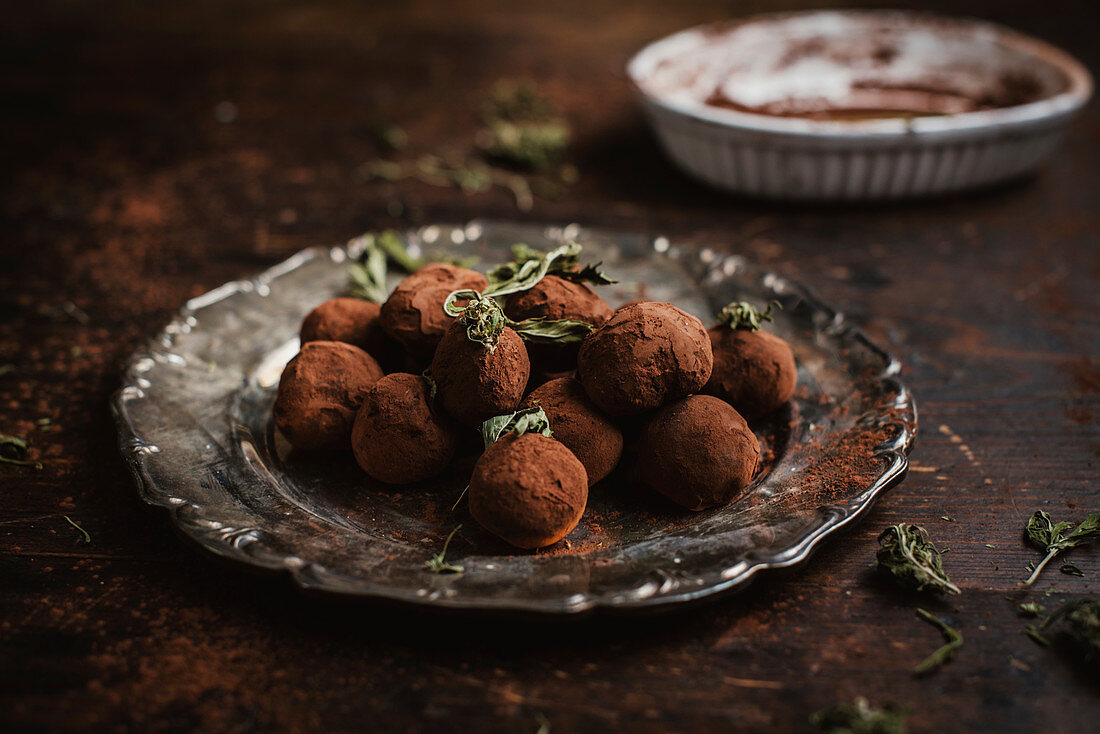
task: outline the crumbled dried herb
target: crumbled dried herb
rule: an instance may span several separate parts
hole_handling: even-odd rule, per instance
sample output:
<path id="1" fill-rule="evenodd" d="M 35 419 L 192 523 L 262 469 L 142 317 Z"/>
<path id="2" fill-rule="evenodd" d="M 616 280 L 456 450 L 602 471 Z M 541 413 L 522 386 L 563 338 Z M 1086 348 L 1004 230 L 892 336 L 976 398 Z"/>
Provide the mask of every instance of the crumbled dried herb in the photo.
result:
<path id="1" fill-rule="evenodd" d="M 1034 583 L 1045 566 L 1059 554 L 1077 547 L 1091 544 L 1100 541 L 1100 513 L 1092 514 L 1078 524 L 1066 521 L 1054 523 L 1049 514 L 1041 510 L 1036 512 L 1029 520 L 1025 529 L 1025 536 L 1027 541 L 1046 552 L 1045 557 L 1035 566 L 1030 575 L 1020 586 L 1029 586 Z"/>
<path id="2" fill-rule="evenodd" d="M 42 462 L 26 459 L 29 447 L 28 443 L 23 438 L 12 436 L 0 435 L 0 463 L 5 463 L 20 466 L 29 466 L 39 470 L 43 468 Z"/>
<path id="3" fill-rule="evenodd" d="M 553 117 L 556 113 L 552 103 L 538 92 L 537 86 L 531 80 L 515 80 L 501 79 L 495 83 L 481 104 L 481 116 L 484 121 L 500 120 L 523 121 L 545 120 Z"/>
<path id="4" fill-rule="evenodd" d="M 1100 602 L 1094 599 L 1085 597 L 1069 602 L 1057 609 L 1041 623 L 1039 630 L 1045 630 L 1057 622 L 1061 622 L 1059 629 L 1073 641 L 1086 659 L 1100 664 Z"/>
<path id="5" fill-rule="evenodd" d="M 744 329 L 752 331 L 760 330 L 764 321 L 773 322 L 772 311 L 776 308 L 782 309 L 782 305 L 777 300 L 770 300 L 766 310 L 762 311 L 749 302 L 743 301 L 732 302 L 724 307 L 718 314 L 718 320 L 733 329 Z"/>
<path id="6" fill-rule="evenodd" d="M 412 179 L 438 187 L 459 188 L 466 194 L 485 193 L 495 186 L 502 187 L 511 193 L 519 210 L 530 211 L 533 206 L 533 195 L 531 185 L 525 177 L 517 173 L 492 167 L 475 158 L 468 158 L 455 162 L 446 161 L 438 156 L 426 154 L 412 160 L 404 161 L 373 160 L 365 164 L 362 170 L 368 180 L 377 179 L 392 181 Z"/>
<path id="7" fill-rule="evenodd" d="M 528 170 L 541 171 L 560 161 L 564 157 L 570 138 L 570 127 L 562 120 L 553 120 L 542 122 L 513 122 L 505 120 L 493 120 L 479 135 L 479 143 L 486 156 Z"/>
<path id="8" fill-rule="evenodd" d="M 568 122 L 557 114 L 549 100 L 542 96 L 532 82 L 502 80 L 496 83 L 481 106 L 481 116 L 485 127 L 478 133 L 478 144 L 487 157 L 515 166 L 535 171 L 546 169 L 561 160 L 569 143 L 570 133 Z"/>
<path id="9" fill-rule="evenodd" d="M 900 524 L 886 529 L 879 536 L 880 549 L 877 554 L 878 567 L 882 571 L 891 575 L 900 584 L 916 591 L 930 588 L 949 593 L 958 594 L 962 591 L 951 582 L 942 566 L 941 554 L 927 538 L 927 533 L 923 528 L 914 524 Z"/>
<path id="10" fill-rule="evenodd" d="M 933 625 L 942 633 L 946 643 L 936 650 L 918 665 L 913 671 L 918 675 L 925 675 L 939 668 L 953 660 L 959 647 L 963 644 L 963 638 L 960 632 L 925 610 L 917 608 L 916 614 L 919 618 Z"/>
<path id="11" fill-rule="evenodd" d="M 1043 607 L 1037 602 L 1027 602 L 1019 604 L 1018 608 L 1020 612 L 1026 616 L 1035 617 L 1040 617 L 1043 613 Z"/>
<path id="12" fill-rule="evenodd" d="M 908 708 L 894 703 L 887 703 L 880 709 L 872 708 L 866 699 L 858 697 L 853 704 L 839 703 L 810 716 L 810 723 L 825 734 L 906 734 L 906 720 L 909 714 Z"/>
<path id="13" fill-rule="evenodd" d="M 378 142 L 386 149 L 390 151 L 398 151 L 403 149 L 407 146 L 409 138 L 406 132 L 400 127 L 391 123 L 381 123 L 374 127 L 373 132 Z"/>
<path id="14" fill-rule="evenodd" d="M 440 552 L 432 556 L 425 564 L 428 569 L 434 573 L 440 574 L 445 573 L 464 573 L 464 567 L 448 563 L 445 559 L 446 552 L 453 537 L 462 526 L 458 524 L 450 533 L 447 537 Z"/>
<path id="15" fill-rule="evenodd" d="M 4 364 L 0 366 L 0 376 L 2 376 L 12 372 L 15 370 L 15 366 L 12 364 Z"/>
<path id="16" fill-rule="evenodd" d="M 1085 577 L 1083 571 L 1074 565 L 1070 564 L 1065 564 L 1060 567 L 1061 573 L 1074 576 L 1081 577 Z"/>

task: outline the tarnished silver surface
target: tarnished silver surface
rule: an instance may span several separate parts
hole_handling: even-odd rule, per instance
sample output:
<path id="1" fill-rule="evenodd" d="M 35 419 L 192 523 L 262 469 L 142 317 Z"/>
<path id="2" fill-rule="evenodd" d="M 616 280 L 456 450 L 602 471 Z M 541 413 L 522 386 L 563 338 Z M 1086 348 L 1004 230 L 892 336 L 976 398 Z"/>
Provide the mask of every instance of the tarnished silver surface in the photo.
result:
<path id="1" fill-rule="evenodd" d="M 146 502 L 167 508 L 181 531 L 208 551 L 267 569 L 285 570 L 303 587 L 433 606 L 559 614 L 663 607 L 735 589 L 763 570 L 802 562 L 818 543 L 861 515 L 881 493 L 902 479 L 917 424 L 912 396 L 898 380 L 899 364 L 801 287 L 743 261 L 649 235 L 476 221 L 464 226 L 433 225 L 408 233 L 409 244 L 428 253 L 439 249 L 478 256 L 485 267 L 506 259 L 514 241 L 545 247 L 573 238 L 585 245 L 584 260 L 603 260 L 607 272 L 621 282 L 602 291 L 612 305 L 640 296 L 670 301 L 710 322 L 720 307 L 734 298 L 779 299 L 785 306 L 771 329 L 791 342 L 799 363 L 799 391 L 791 406 L 755 429 L 769 451 L 770 464 L 743 497 L 721 510 L 686 512 L 632 485 L 623 470 L 593 489 L 584 519 L 564 543 L 538 553 L 517 552 L 478 529 L 462 505 L 452 510 L 476 456 L 458 460 L 443 478 L 421 486 L 392 488 L 370 482 L 347 456 L 295 456 L 271 428 L 270 411 L 280 370 L 296 352 L 300 318 L 317 303 L 344 290 L 348 258 L 358 246 L 308 249 L 253 279 L 232 282 L 189 302 L 159 336 L 133 355 L 114 403 L 121 446 Z M 446 558 L 466 569 L 461 575 L 435 575 L 424 564 L 458 523 L 463 525 Z"/>

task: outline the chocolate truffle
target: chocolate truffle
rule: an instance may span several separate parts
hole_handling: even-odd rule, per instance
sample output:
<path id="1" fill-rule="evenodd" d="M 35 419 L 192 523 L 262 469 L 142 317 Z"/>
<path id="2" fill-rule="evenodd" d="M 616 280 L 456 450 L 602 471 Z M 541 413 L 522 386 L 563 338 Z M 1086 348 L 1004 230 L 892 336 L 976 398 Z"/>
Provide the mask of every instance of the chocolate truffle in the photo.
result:
<path id="1" fill-rule="evenodd" d="M 447 331 L 440 342 L 431 364 L 431 375 L 436 382 L 440 404 L 449 415 L 464 424 L 477 427 L 487 418 L 514 411 L 523 397 L 530 373 L 530 363 L 525 345 L 517 333 L 505 326 L 492 349 L 468 338 L 466 323 L 456 320 Z"/>
<path id="2" fill-rule="evenodd" d="M 541 407 L 547 416 L 554 438 L 571 450 L 585 468 L 590 486 L 607 477 L 618 464 L 623 450 L 623 432 L 592 404 L 580 383 L 572 377 L 550 380 L 532 392 L 524 401 L 524 407 L 532 407 L 536 404 Z"/>
<path id="3" fill-rule="evenodd" d="M 327 300 L 309 312 L 303 321 L 300 332 L 302 344 L 313 341 L 337 341 L 352 344 L 367 352 L 383 365 L 397 360 L 399 349 L 381 327 L 379 304 L 357 298 L 341 297 Z"/>
<path id="4" fill-rule="evenodd" d="M 297 450 L 347 449 L 356 413 L 368 388 L 384 375 L 375 359 L 359 348 L 342 342 L 330 341 L 313 341 L 303 345 L 300 352 L 285 366 L 280 379 L 273 411 L 276 426 Z"/>
<path id="5" fill-rule="evenodd" d="M 760 453 L 758 441 L 742 416 L 728 404 L 717 398 L 705 395 L 695 395 L 666 406 L 651 417 L 639 438 L 635 473 L 638 481 L 688 509 L 697 510 L 727 505 L 752 481 Z"/>
<path id="6" fill-rule="evenodd" d="M 797 380 L 797 368 L 791 348 L 783 339 L 763 330 L 732 329 L 722 323 L 711 328 L 708 333 L 712 345 L 714 365 L 710 379 L 703 392 L 724 399 L 747 418 L 752 419 L 768 414 L 786 403 L 794 393 Z"/>
<path id="7" fill-rule="evenodd" d="M 456 428 L 447 417 L 434 412 L 431 406 L 429 385 L 422 376 L 404 373 L 394 373 L 380 379 L 367 390 L 355 419 L 351 439 L 353 452 L 357 462 L 368 475 L 382 482 L 394 484 L 406 484 L 434 477 L 445 469 L 454 455 L 458 440 Z"/>
<path id="8" fill-rule="evenodd" d="M 698 319 L 668 303 L 642 302 L 618 311 L 601 327 L 584 339 L 578 357 L 578 375 L 590 399 L 604 412 L 614 415 L 629 415 L 642 413 L 701 390 L 711 375 L 712 355 L 707 333 Z"/>
<path id="9" fill-rule="evenodd" d="M 606 322 L 613 312 L 610 306 L 588 286 L 553 275 L 547 275 L 532 288 L 509 296 L 504 310 L 507 316 L 517 322 L 532 318 L 565 319 L 583 321 L 597 327 Z M 529 346 L 532 362 L 545 372 L 563 371 L 575 365 L 579 344 L 543 343 L 531 342 Z"/>
<path id="10" fill-rule="evenodd" d="M 499 439 L 487 449 L 475 465 L 469 486 L 469 509 L 472 516 L 486 529 L 514 546 L 531 549 L 549 546 L 565 537 L 578 523 L 585 509 L 588 493 L 588 482 L 584 467 L 571 451 L 558 441 L 538 433 L 526 433 L 521 436 L 509 433 Z"/>
<path id="11" fill-rule="evenodd" d="M 381 324 L 386 333 L 414 357 L 421 360 L 430 359 L 442 336 L 455 319 L 444 312 L 443 305 L 448 295 L 454 291 L 463 289 L 484 290 L 488 284 L 484 276 L 474 271 L 444 263 L 431 263 L 421 268 L 401 281 L 381 308 Z"/>

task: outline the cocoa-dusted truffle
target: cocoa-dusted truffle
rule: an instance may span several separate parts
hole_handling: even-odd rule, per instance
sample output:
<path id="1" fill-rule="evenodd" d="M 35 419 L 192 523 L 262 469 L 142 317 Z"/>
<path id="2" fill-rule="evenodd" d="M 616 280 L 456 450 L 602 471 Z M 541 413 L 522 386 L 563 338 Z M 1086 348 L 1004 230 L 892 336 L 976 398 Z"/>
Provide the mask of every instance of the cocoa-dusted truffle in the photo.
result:
<path id="1" fill-rule="evenodd" d="M 447 417 L 432 411 L 429 385 L 422 376 L 404 373 L 394 373 L 381 378 L 367 390 L 355 419 L 351 441 L 356 460 L 366 473 L 380 481 L 393 484 L 406 484 L 431 478 L 443 471 L 452 459 L 459 439 L 455 427 Z"/>
<path id="2" fill-rule="evenodd" d="M 381 307 L 381 325 L 388 335 L 399 343 L 415 358 L 423 360 L 430 359 L 442 336 L 455 319 L 444 312 L 443 305 L 448 295 L 457 290 L 469 289 L 483 291 L 488 284 L 484 276 L 474 271 L 444 263 L 432 263 L 426 265 L 404 279 Z"/>
<path id="3" fill-rule="evenodd" d="M 431 363 L 431 374 L 437 385 L 440 404 L 449 415 L 467 425 L 478 426 L 488 418 L 513 411 L 522 400 L 530 373 L 530 363 L 524 342 L 512 329 L 505 327 L 496 338 L 492 349 L 480 342 L 472 341 L 468 336 L 466 322 L 459 320 L 454 322 L 442 338 Z"/>
<path id="4" fill-rule="evenodd" d="M 363 350 L 349 344 L 333 341 L 307 342 L 282 371 L 273 412 L 276 426 L 295 448 L 305 450 L 346 449 L 356 413 L 368 388 L 382 377 L 383 373 L 377 362 Z"/>
<path id="5" fill-rule="evenodd" d="M 610 306 L 589 286 L 553 275 L 546 275 L 531 289 L 514 294 L 509 297 L 504 309 L 507 316 L 517 322 L 532 318 L 567 319 L 586 322 L 597 328 L 606 322 L 613 312 Z M 562 371 L 574 366 L 579 345 L 575 343 L 562 344 L 558 342 L 542 343 L 533 342 L 529 345 L 532 361 L 544 371 Z"/>
<path id="6" fill-rule="evenodd" d="M 760 452 L 758 441 L 742 416 L 728 404 L 712 396 L 696 395 L 666 406 L 651 417 L 640 435 L 635 473 L 638 481 L 688 509 L 697 510 L 726 505 L 736 497 L 751 481 L 758 463 Z"/>
<path id="7" fill-rule="evenodd" d="M 524 401 L 524 407 L 532 407 L 537 404 L 546 414 L 554 438 L 570 449 L 585 467 L 590 486 L 607 477 L 618 464 L 623 450 L 623 435 L 621 430 L 592 404 L 580 383 L 571 376 L 549 381 L 532 392 Z"/>
<path id="8" fill-rule="evenodd" d="M 313 341 L 337 341 L 351 344 L 366 351 L 382 364 L 393 359 L 397 350 L 396 345 L 386 334 L 381 325 L 379 304 L 359 298 L 340 297 L 327 300 L 309 312 L 303 320 L 300 333 L 302 344 Z"/>
<path id="9" fill-rule="evenodd" d="M 589 397 L 602 410 L 613 415 L 628 415 L 641 413 L 700 390 L 711 376 L 712 354 L 707 333 L 698 319 L 668 303 L 644 302 L 617 311 L 604 325 L 584 339 L 578 357 L 578 375 Z"/>
<path id="10" fill-rule="evenodd" d="M 772 303 L 764 313 L 744 302 L 735 302 L 723 309 L 719 317 L 723 323 L 713 326 L 708 332 L 714 358 L 714 369 L 704 391 L 728 402 L 749 420 L 768 414 L 786 403 L 793 395 L 797 380 L 797 368 L 791 348 L 783 339 L 760 329 L 760 322 L 771 319 Z"/>
<path id="11" fill-rule="evenodd" d="M 569 449 L 559 442 L 540 433 L 526 433 L 521 436 L 509 433 L 499 439 L 488 448 L 475 465 L 469 486 L 469 510 L 474 519 L 491 532 L 514 546 L 531 549 L 548 546 L 564 538 L 578 523 L 585 509 L 588 493 L 588 481 L 584 467 Z"/>

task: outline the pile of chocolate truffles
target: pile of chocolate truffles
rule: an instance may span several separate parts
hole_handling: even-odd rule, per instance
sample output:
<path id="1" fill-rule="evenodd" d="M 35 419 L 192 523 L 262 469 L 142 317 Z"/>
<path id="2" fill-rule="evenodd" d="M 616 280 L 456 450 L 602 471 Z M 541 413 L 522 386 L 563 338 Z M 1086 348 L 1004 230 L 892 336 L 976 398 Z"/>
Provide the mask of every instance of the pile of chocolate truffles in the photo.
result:
<path id="1" fill-rule="evenodd" d="M 620 474 L 692 511 L 722 506 L 736 499 L 752 481 L 760 460 L 760 446 L 748 422 L 771 413 L 791 399 L 796 383 L 796 363 L 787 342 L 759 328 L 771 315 L 742 302 L 729 305 L 709 330 L 695 317 L 668 303 L 641 301 L 613 310 L 590 285 L 614 282 L 556 251 L 531 255 L 485 274 L 447 263 L 428 263 L 406 277 L 381 305 L 357 298 L 335 298 L 318 305 L 302 322 L 300 352 L 285 366 L 274 405 L 274 424 L 295 450 L 351 450 L 361 470 L 382 484 L 403 485 L 430 480 L 450 466 L 457 452 L 470 451 L 478 431 L 486 437 L 468 483 L 469 514 L 490 532 L 518 548 L 537 549 L 561 541 L 581 520 L 591 487 L 609 476 L 629 457 Z"/>

